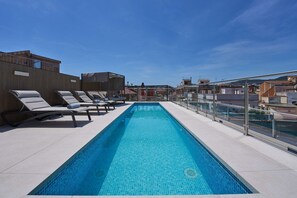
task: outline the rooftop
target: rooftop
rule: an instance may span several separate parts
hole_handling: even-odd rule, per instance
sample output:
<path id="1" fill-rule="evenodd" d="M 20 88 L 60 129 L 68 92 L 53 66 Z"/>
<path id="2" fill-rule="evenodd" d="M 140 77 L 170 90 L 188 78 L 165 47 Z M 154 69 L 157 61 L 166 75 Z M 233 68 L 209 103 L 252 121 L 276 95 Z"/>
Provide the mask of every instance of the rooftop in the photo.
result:
<path id="1" fill-rule="evenodd" d="M 77 116 L 78 127 L 73 129 L 70 115 L 54 121 L 33 122 L 27 123 L 18 128 L 0 127 L 0 192 L 1 197 L 37 197 L 35 196 L 27 196 L 28 193 L 60 166 L 122 113 L 133 103 L 127 103 L 106 114 L 98 116 L 92 114 L 92 123 L 86 122 L 85 116 Z M 160 104 L 176 118 L 181 123 L 204 145 L 223 163 L 237 176 L 241 178 L 254 189 L 258 193 L 246 195 L 218 195 L 200 196 L 203 197 L 295 197 L 297 191 L 296 187 L 297 179 L 297 160 L 296 156 L 280 149 L 249 136 L 244 135 L 240 132 L 188 110 L 170 102 L 161 102 Z"/>
<path id="2" fill-rule="evenodd" d="M 24 55 L 28 58 L 37 58 L 43 60 L 41 59 L 45 60 L 58 63 L 59 64 L 62 62 L 59 60 L 54 59 L 39 55 L 31 53 L 31 51 L 29 50 L 22 50 L 22 51 L 6 52 L 6 54 L 15 55 Z"/>

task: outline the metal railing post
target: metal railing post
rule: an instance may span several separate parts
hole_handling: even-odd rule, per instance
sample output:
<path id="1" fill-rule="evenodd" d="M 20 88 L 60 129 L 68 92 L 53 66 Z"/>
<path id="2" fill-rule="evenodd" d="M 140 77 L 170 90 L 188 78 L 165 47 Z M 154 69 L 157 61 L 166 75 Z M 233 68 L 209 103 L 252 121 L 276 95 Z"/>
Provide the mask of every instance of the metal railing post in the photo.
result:
<path id="1" fill-rule="evenodd" d="M 199 102 L 199 97 L 198 90 L 199 92 L 198 87 L 198 85 L 196 89 L 197 98 L 196 111 L 198 114 L 199 112 L 199 110 L 198 106 Z"/>
<path id="2" fill-rule="evenodd" d="M 167 86 L 167 101 L 169 101 L 169 86 Z"/>
<path id="3" fill-rule="evenodd" d="M 272 121 L 271 119 L 272 123 L 272 137 L 275 138 L 276 136 L 275 128 L 275 124 L 274 113 L 272 116 Z"/>
<path id="4" fill-rule="evenodd" d="M 249 94 L 248 85 L 247 81 L 245 81 L 244 92 L 244 126 L 243 124 L 244 128 L 244 135 L 248 135 L 249 125 Z"/>
<path id="5" fill-rule="evenodd" d="M 181 99 L 182 100 L 180 96 L 179 98 L 179 103 L 181 107 L 182 105 Z"/>
<path id="6" fill-rule="evenodd" d="M 216 110 L 215 97 L 215 85 L 213 85 L 213 121 L 217 120 L 216 119 Z"/>
<path id="7" fill-rule="evenodd" d="M 189 107 L 189 96 L 187 91 L 187 101 L 186 106 L 187 104 L 187 110 Z"/>
<path id="8" fill-rule="evenodd" d="M 139 101 L 139 96 L 140 98 L 139 94 L 140 96 L 139 89 L 138 87 L 137 90 L 137 101 Z"/>

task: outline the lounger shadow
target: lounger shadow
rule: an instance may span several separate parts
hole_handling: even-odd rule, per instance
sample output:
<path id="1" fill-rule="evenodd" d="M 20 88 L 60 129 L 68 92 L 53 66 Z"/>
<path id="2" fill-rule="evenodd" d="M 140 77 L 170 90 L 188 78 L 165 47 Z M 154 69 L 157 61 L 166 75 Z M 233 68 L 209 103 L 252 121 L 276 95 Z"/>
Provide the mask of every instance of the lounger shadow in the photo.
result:
<path id="1" fill-rule="evenodd" d="M 77 127 L 77 123 L 75 117 L 75 115 L 86 110 L 88 118 L 91 122 L 91 117 L 89 113 L 89 109 L 85 107 L 79 107 L 71 109 L 70 109 L 66 107 L 62 107 L 50 106 L 41 96 L 37 91 L 33 90 L 11 90 L 10 93 L 16 97 L 23 105 L 21 109 L 17 111 L 8 111 L 1 113 L 1 116 L 4 121 L 8 124 L 15 127 L 25 122 L 36 119 L 42 120 L 42 119 L 52 115 L 71 115 L 73 121 L 74 127 Z M 33 115 L 31 117 L 20 122 L 12 122 L 8 121 L 7 116 L 10 114 L 14 114 L 12 113 L 23 114 L 29 114 Z"/>

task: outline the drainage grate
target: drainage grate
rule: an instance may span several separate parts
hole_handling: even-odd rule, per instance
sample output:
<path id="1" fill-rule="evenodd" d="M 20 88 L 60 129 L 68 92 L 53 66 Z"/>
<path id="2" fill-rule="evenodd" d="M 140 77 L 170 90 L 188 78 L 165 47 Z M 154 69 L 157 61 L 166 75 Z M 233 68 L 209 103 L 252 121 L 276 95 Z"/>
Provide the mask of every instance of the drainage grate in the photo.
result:
<path id="1" fill-rule="evenodd" d="M 195 169 L 191 168 L 186 168 L 184 171 L 185 176 L 189 178 L 196 178 L 198 175 Z"/>

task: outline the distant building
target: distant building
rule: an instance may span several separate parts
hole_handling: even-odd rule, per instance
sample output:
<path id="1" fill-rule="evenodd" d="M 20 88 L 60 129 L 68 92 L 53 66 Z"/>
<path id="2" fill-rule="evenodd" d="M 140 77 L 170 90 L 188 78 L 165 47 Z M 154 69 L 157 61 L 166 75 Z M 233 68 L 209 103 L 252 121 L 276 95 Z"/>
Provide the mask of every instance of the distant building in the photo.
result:
<path id="1" fill-rule="evenodd" d="M 130 95 L 126 93 L 126 97 L 129 98 L 131 98 L 131 100 L 138 101 L 165 101 L 169 100 L 169 96 L 172 96 L 175 90 L 174 88 L 168 85 L 145 85 L 143 82 L 142 85 L 138 86 L 137 85 L 131 86 L 126 86 L 126 90 L 129 90 Z"/>
<path id="2" fill-rule="evenodd" d="M 222 87 L 224 86 L 220 87 L 220 93 L 223 94 L 244 94 L 244 88 L 240 87 L 242 86 L 232 87 Z"/>
<path id="3" fill-rule="evenodd" d="M 215 94 L 215 100 L 217 103 L 224 104 L 240 106 L 244 106 L 244 94 Z M 253 108 L 257 108 L 258 106 L 258 95 L 256 94 L 249 94 L 249 106 Z M 213 99 L 213 94 L 198 94 L 198 97 L 201 103 L 202 102 L 212 103 Z"/>
<path id="4" fill-rule="evenodd" d="M 212 103 L 213 97 L 213 90 L 215 90 L 215 99 L 217 103 L 224 104 L 240 106 L 244 106 L 244 90 L 243 86 L 228 84 L 215 85 L 213 88 L 214 85 L 211 85 L 202 83 L 200 84 L 199 85 L 199 92 L 198 96 L 199 100 Z M 249 105 L 254 108 L 258 108 L 258 95 L 253 93 L 254 87 L 252 86 L 250 87 L 249 88 Z"/>
<path id="5" fill-rule="evenodd" d="M 117 95 L 124 92 L 125 90 L 125 76 L 123 75 L 118 74 L 110 72 L 98 72 L 96 73 L 85 73 L 81 74 L 81 84 L 82 90 L 87 91 L 107 91 L 109 96 Z"/>
<path id="6" fill-rule="evenodd" d="M 194 87 L 192 83 L 192 79 L 191 77 L 187 79 L 186 78 L 182 79 L 182 80 L 179 86 L 177 86 L 176 91 L 176 93 L 177 97 L 182 98 L 187 98 L 189 100 L 193 100 L 193 95 L 194 97 L 193 93 L 195 93 L 197 89 L 194 84 Z"/>
<path id="7" fill-rule="evenodd" d="M 216 102 L 223 104 L 233 105 L 240 106 L 244 106 L 244 90 L 243 86 L 230 84 L 226 84 L 214 85 L 209 83 L 211 82 L 207 79 L 199 79 L 195 85 L 191 83 L 190 79 L 183 79 L 180 86 L 177 87 L 177 95 L 185 100 L 193 101 L 197 101 L 197 99 L 199 103 L 206 103 L 204 104 L 212 103 L 213 98 L 213 94 L 215 94 L 215 98 Z M 258 94 L 254 94 L 258 87 L 254 85 L 249 85 L 249 105 L 254 108 L 257 108 L 259 103 Z"/>
<path id="8" fill-rule="evenodd" d="M 197 83 L 200 85 L 202 85 L 209 84 L 210 80 L 208 79 L 199 79 Z"/>
<path id="9" fill-rule="evenodd" d="M 291 76 L 287 78 L 289 79 L 288 80 L 278 81 L 267 81 L 263 82 L 260 86 L 259 97 L 260 102 L 263 107 L 268 104 L 287 104 L 289 103 L 288 98 L 289 97 L 291 101 L 294 94 L 288 94 L 291 93 L 296 93 L 296 76 Z"/>
<path id="10" fill-rule="evenodd" d="M 213 86 L 215 85 L 209 85 L 210 80 L 206 79 L 200 79 L 197 81 L 198 89 L 198 93 L 205 94 L 212 94 L 213 90 Z M 217 86 L 216 88 L 216 93 L 217 91 Z"/>
<path id="11" fill-rule="evenodd" d="M 183 79 L 181 83 L 181 86 L 183 86 L 186 85 L 184 86 L 191 85 L 192 85 L 192 78 L 188 79 Z"/>
<path id="12" fill-rule="evenodd" d="M 0 52 L 0 60 L 4 62 L 21 65 L 35 68 L 50 71 L 59 73 L 60 71 L 60 67 L 61 61 L 42 56 L 35 54 L 31 53 L 29 49 L 24 51 L 6 52 Z"/>
<path id="13" fill-rule="evenodd" d="M 287 92 L 287 102 L 288 104 L 292 104 L 297 105 L 297 92 Z"/>
<path id="14" fill-rule="evenodd" d="M 127 85 L 123 91 L 122 89 L 121 95 L 127 97 L 125 98 L 129 101 L 137 101 L 137 97 L 138 93 L 137 90 L 133 89 L 134 88 L 129 88 Z"/>

